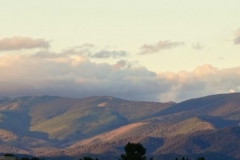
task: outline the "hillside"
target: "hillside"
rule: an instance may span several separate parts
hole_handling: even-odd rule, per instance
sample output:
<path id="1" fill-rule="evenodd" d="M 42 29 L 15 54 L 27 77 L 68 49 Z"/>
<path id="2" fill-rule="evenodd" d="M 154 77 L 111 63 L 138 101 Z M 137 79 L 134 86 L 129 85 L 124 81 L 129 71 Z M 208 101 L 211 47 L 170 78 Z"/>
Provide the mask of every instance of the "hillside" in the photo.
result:
<path id="1" fill-rule="evenodd" d="M 4 97 L 0 99 L 0 151 L 3 153 L 9 152 L 23 154 L 30 154 L 38 156 L 65 157 L 78 157 L 82 155 L 90 154 L 110 159 L 122 153 L 124 145 L 128 142 L 141 142 L 147 149 L 147 154 L 161 159 L 165 157 L 171 157 L 175 155 L 188 155 L 192 157 L 203 154 L 208 155 L 209 158 L 224 157 L 227 159 L 240 159 L 240 155 L 238 151 L 240 150 L 240 93 L 215 95 L 192 99 L 179 103 L 168 103 L 133 101 L 129 101 L 107 96 L 101 97 L 93 97 L 77 99 L 63 97 L 45 96 L 35 96 L 12 98 Z"/>

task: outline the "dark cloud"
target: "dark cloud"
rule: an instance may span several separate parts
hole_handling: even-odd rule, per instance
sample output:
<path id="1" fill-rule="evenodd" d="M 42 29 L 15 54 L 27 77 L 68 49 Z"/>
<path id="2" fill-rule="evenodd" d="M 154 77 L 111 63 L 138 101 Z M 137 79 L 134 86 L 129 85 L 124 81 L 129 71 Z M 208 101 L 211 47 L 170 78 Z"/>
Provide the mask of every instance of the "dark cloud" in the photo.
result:
<path id="1" fill-rule="evenodd" d="M 9 38 L 5 38 L 0 40 L 0 51 L 15 50 L 27 49 L 40 48 L 48 48 L 49 46 L 49 42 L 48 42 L 43 39 L 33 39 L 29 37 L 13 37 Z"/>
<path id="2" fill-rule="evenodd" d="M 121 58 L 125 57 L 129 55 L 126 51 L 115 51 L 117 50 L 113 51 L 104 50 L 97 52 L 89 56 L 92 58 Z"/>
<path id="3" fill-rule="evenodd" d="M 163 41 L 159 41 L 158 43 L 154 44 L 145 44 L 139 49 L 141 50 L 139 54 L 143 55 L 148 54 L 156 53 L 162 50 L 171 49 L 178 46 L 184 45 L 184 42 L 179 42 Z"/>
<path id="4" fill-rule="evenodd" d="M 85 44 L 78 46 L 76 46 L 72 48 L 62 51 L 62 53 L 72 55 L 82 55 L 87 57 L 91 55 L 95 47 L 95 45 L 93 44 L 85 43 Z"/>
<path id="5" fill-rule="evenodd" d="M 70 49 L 62 52 L 65 54 L 72 55 L 80 55 L 89 58 L 95 58 L 100 59 L 113 58 L 117 59 L 126 57 L 130 55 L 128 52 L 121 50 L 115 50 L 111 51 L 107 50 L 96 51 L 92 48 L 95 46 L 91 45 L 83 45 L 85 46 L 75 47 Z"/>
<path id="6" fill-rule="evenodd" d="M 112 66 L 116 69 L 128 69 L 135 68 L 139 66 L 138 62 L 131 62 L 124 60 L 120 60 L 115 64 Z"/>

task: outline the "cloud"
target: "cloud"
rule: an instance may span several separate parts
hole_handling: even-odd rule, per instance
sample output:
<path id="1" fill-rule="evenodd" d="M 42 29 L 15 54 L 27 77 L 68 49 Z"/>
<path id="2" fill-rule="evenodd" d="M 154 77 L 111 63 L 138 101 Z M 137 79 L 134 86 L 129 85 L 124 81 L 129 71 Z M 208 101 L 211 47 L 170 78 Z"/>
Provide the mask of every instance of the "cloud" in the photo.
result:
<path id="1" fill-rule="evenodd" d="M 200 42 L 196 42 L 198 43 L 192 44 L 192 48 L 196 50 L 202 50 L 204 48 L 204 44 L 203 46 Z"/>
<path id="2" fill-rule="evenodd" d="M 103 50 L 98 52 L 97 52 L 89 56 L 92 58 L 122 58 L 128 56 L 128 53 L 125 51 L 120 50 L 122 51 L 115 51 L 117 50 L 113 51 Z"/>
<path id="3" fill-rule="evenodd" d="M 89 58 L 104 59 L 108 58 L 112 58 L 117 59 L 126 57 L 130 55 L 128 52 L 121 50 L 120 51 L 116 50 L 111 51 L 107 50 L 102 50 L 98 51 L 94 50 L 94 45 L 92 45 L 88 44 L 83 46 L 77 47 L 72 48 L 63 52 L 64 54 L 73 55 L 80 55 Z"/>
<path id="4" fill-rule="evenodd" d="M 177 73 L 166 72 L 160 73 L 159 74 L 160 77 L 168 79 L 168 85 L 172 87 L 167 92 L 160 95 L 160 99 L 175 99 L 176 101 L 180 101 L 185 100 L 191 98 L 199 97 L 213 94 L 228 93 L 232 92 L 233 90 L 237 92 L 239 92 L 240 90 L 239 86 L 240 86 L 239 78 L 240 74 L 240 67 L 231 68 L 225 69 L 218 69 L 210 65 L 204 65 L 196 68 L 196 69 L 191 72 L 182 71 Z"/>
<path id="5" fill-rule="evenodd" d="M 77 97 L 100 96 L 108 95 L 131 100 L 160 101 L 162 102 L 173 101 L 177 102 L 192 98 L 213 94 L 235 92 L 240 92 L 240 67 L 222 69 L 218 69 L 210 65 L 206 65 L 200 66 L 190 72 L 185 71 L 175 72 L 153 72 L 136 62 L 120 60 L 113 64 L 92 62 L 84 56 L 42 51 L 35 54 L 7 55 L 1 55 L 0 60 L 0 96 L 18 96 L 44 94 L 68 97 Z"/>
<path id="6" fill-rule="evenodd" d="M 234 44 L 240 44 L 240 29 L 236 31 L 236 38 L 234 40 Z"/>
<path id="7" fill-rule="evenodd" d="M 49 42 L 48 42 L 43 39 L 33 39 L 29 37 L 13 37 L 9 38 L 5 38 L 0 40 L 0 51 L 17 50 L 25 49 L 42 48 L 48 48 L 49 46 Z"/>
<path id="8" fill-rule="evenodd" d="M 16 96 L 40 94 L 57 95 L 71 97 L 84 97 L 98 95 L 109 95 L 129 99 L 144 99 L 147 97 L 152 100 L 156 99 L 153 93 L 157 90 L 147 85 L 150 83 L 154 84 L 155 83 L 156 74 L 133 62 L 124 61 L 122 60 L 112 65 L 105 63 L 94 63 L 81 56 L 75 55 L 65 55 L 67 54 L 57 55 L 54 53 L 39 53 L 32 55 L 7 55 L 1 56 L 0 63 L 0 72 L 1 76 L 0 81 L 0 96 Z"/>
<path id="9" fill-rule="evenodd" d="M 162 50 L 171 49 L 178 46 L 184 45 L 184 42 L 179 42 L 163 41 L 159 41 L 158 43 L 154 44 L 145 44 L 139 49 L 141 50 L 139 54 L 143 55 L 148 54 L 156 53 Z"/>
<path id="10" fill-rule="evenodd" d="M 239 36 L 235 38 L 234 41 L 235 44 L 240 44 L 240 36 Z"/>
<path id="11" fill-rule="evenodd" d="M 112 66 L 116 69 L 125 69 L 138 68 L 136 67 L 140 66 L 138 62 L 129 62 L 125 60 L 120 60 L 115 64 Z"/>

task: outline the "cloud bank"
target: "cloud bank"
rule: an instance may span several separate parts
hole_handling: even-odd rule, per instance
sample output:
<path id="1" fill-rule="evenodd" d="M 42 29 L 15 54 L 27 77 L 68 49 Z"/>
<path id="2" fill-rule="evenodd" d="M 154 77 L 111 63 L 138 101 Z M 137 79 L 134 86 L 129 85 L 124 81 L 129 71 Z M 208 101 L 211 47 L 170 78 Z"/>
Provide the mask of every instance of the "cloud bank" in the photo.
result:
<path id="1" fill-rule="evenodd" d="M 49 46 L 49 42 L 48 42 L 43 39 L 33 39 L 29 37 L 12 37 L 10 38 L 5 38 L 0 40 L 0 51 L 18 50 L 25 49 L 42 48 L 48 48 Z"/>
<path id="2" fill-rule="evenodd" d="M 162 50 L 171 49 L 178 46 L 184 45 L 184 42 L 179 42 L 163 41 L 159 41 L 158 43 L 154 44 L 144 44 L 142 47 L 141 45 L 140 52 L 139 54 L 144 55 L 149 54 L 156 53 Z"/>
<path id="3" fill-rule="evenodd" d="M 17 55 L 2 55 L 0 58 L 0 96 L 12 96 L 35 95 L 43 94 L 70 97 L 77 97 L 100 96 L 108 95 L 126 99 L 135 100 L 158 101 L 164 102 L 169 101 L 177 101 L 177 102 L 191 98 L 212 94 L 223 93 L 236 92 L 240 91 L 240 67 L 224 69 L 217 69 L 210 65 L 206 65 L 200 66 L 191 72 L 182 71 L 177 73 L 169 72 L 162 72 L 156 73 L 151 71 L 135 62 L 131 62 L 124 60 L 120 60 L 113 64 L 92 62 L 86 57 L 76 54 L 41 52 L 35 54 Z"/>

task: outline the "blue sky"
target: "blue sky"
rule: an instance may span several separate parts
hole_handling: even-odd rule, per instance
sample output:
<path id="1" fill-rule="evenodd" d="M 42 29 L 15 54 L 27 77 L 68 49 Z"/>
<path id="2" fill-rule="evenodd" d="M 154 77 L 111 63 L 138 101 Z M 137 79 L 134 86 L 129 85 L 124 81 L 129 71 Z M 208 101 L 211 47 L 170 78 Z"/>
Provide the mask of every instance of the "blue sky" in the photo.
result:
<path id="1" fill-rule="evenodd" d="M 180 1 L 168 0 L 158 0 L 146 1 L 142 0 L 120 1 L 105 0 L 97 1 L 71 0 L 67 1 L 53 0 L 49 1 L 45 0 L 27 0 L 17 1 L 9 0 L 0 2 L 0 85 L 0 96 L 14 96 L 46 94 L 73 97 L 80 97 L 108 95 L 131 100 L 168 101 L 181 101 L 191 98 L 213 94 L 235 92 L 240 92 L 240 66 L 239 62 L 240 56 L 240 22 L 239 18 L 240 12 L 240 0 L 232 0 L 228 1 L 222 0 L 184 0 Z"/>

